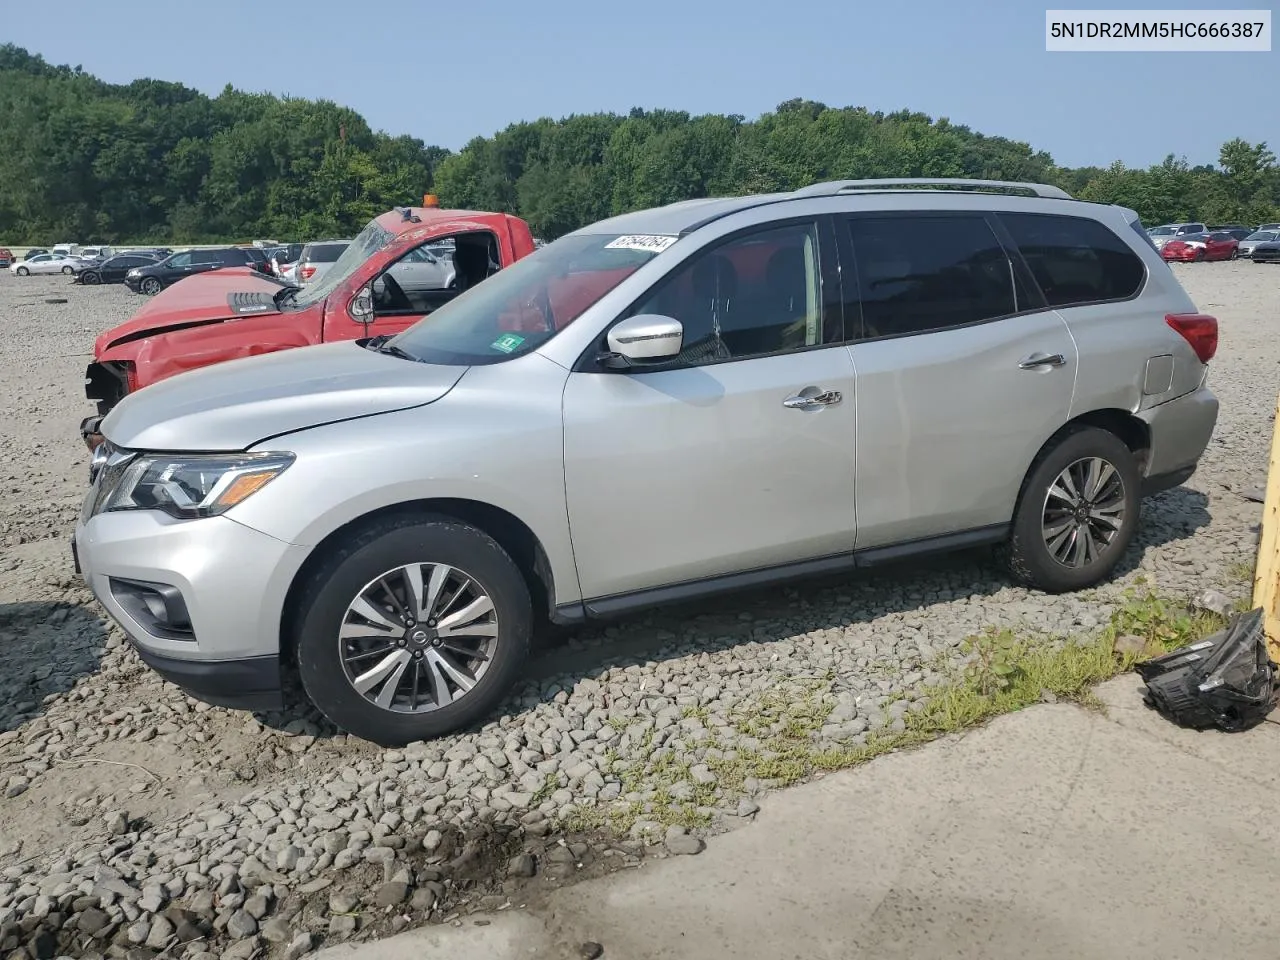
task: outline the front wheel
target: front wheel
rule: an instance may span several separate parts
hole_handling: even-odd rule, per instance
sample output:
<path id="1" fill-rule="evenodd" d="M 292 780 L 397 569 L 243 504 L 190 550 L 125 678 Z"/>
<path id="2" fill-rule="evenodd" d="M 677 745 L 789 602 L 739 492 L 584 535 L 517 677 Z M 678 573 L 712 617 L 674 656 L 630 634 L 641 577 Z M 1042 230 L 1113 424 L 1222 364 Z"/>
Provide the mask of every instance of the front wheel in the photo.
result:
<path id="1" fill-rule="evenodd" d="M 152 277 L 150 278 L 144 278 L 140 285 L 140 290 L 144 295 L 153 296 L 159 293 L 161 289 L 161 282 L 157 279 Z"/>
<path id="2" fill-rule="evenodd" d="M 81 278 L 81 282 L 86 285 L 98 285 L 101 281 L 100 277 L 95 271 L 86 271 Z"/>
<path id="3" fill-rule="evenodd" d="M 19 266 L 16 272 L 18 276 L 30 276 L 30 270 L 24 266 Z"/>
<path id="4" fill-rule="evenodd" d="M 1018 503 L 1008 550 L 1011 573 L 1023 583 L 1053 593 L 1083 589 L 1102 581 L 1111 573 L 1134 537 L 1140 505 L 1140 476 L 1136 458 L 1126 444 L 1109 431 L 1086 426 L 1068 434 L 1047 450 L 1033 466 Z"/>
<path id="5" fill-rule="evenodd" d="M 295 640 L 300 678 L 310 700 L 328 719 L 351 734 L 387 747 L 447 734 L 485 718 L 508 693 L 526 659 L 533 626 L 532 603 L 523 575 L 502 547 L 478 528 L 443 516 L 399 517 L 374 524 L 332 553 L 312 577 L 299 600 Z"/>
<path id="6" fill-rule="evenodd" d="M 74 274 L 75 270 L 69 266 L 64 266 L 61 270 L 62 273 L 69 276 Z"/>

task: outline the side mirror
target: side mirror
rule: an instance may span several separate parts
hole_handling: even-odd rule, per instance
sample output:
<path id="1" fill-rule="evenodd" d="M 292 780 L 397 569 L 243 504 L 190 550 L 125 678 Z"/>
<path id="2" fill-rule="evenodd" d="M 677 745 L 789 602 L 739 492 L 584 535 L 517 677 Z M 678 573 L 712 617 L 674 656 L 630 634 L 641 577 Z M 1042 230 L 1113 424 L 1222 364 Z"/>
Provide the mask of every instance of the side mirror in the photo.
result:
<path id="1" fill-rule="evenodd" d="M 679 355 L 683 342 L 683 328 L 681 322 L 673 318 L 655 314 L 640 314 L 621 321 L 610 329 L 607 338 L 609 353 L 602 358 L 606 366 L 614 369 L 625 368 L 635 364 L 669 360 Z"/>
<path id="2" fill-rule="evenodd" d="M 366 325 L 372 321 L 374 313 L 373 304 L 373 296 L 371 285 L 366 285 L 359 290 L 349 303 L 349 312 L 353 320 Z"/>

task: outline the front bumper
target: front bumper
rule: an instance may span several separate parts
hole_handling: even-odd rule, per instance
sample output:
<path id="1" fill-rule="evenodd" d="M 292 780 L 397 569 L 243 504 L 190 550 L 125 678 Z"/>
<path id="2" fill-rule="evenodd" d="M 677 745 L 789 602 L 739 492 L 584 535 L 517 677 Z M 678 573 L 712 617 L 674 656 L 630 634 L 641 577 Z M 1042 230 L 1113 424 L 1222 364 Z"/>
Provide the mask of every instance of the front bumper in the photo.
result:
<path id="1" fill-rule="evenodd" d="M 146 664 L 193 695 L 216 705 L 258 710 L 277 708 L 281 700 L 279 664 L 281 622 L 287 590 L 309 549 L 288 544 L 225 517 L 180 522 L 156 511 L 124 511 L 96 515 L 76 525 L 73 553 L 84 580 L 114 621 L 121 627 Z"/>

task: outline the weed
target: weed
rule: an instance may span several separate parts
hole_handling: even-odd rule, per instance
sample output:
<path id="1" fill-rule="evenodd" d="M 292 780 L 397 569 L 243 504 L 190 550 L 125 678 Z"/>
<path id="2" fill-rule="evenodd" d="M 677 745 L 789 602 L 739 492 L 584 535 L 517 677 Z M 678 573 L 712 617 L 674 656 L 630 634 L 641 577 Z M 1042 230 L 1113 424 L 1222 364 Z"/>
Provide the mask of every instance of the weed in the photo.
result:
<path id="1" fill-rule="evenodd" d="M 1255 579 L 1256 571 L 1256 563 L 1253 559 L 1236 561 L 1228 565 L 1226 572 L 1229 579 L 1234 583 L 1252 585 Z"/>
<path id="2" fill-rule="evenodd" d="M 723 742 L 714 735 L 698 745 L 718 751 L 704 761 L 717 777 L 714 784 L 693 783 L 689 760 L 667 747 L 653 755 L 654 730 L 648 730 L 640 747 L 640 759 L 627 766 L 613 752 L 605 757 L 618 764 L 623 794 L 648 794 L 649 801 L 585 808 L 567 821 L 571 829 L 608 828 L 625 834 L 640 819 L 663 826 L 678 824 L 694 829 L 710 822 L 702 809 L 742 793 L 750 779 L 769 786 L 784 786 L 807 780 L 815 774 L 858 766 L 890 751 L 915 746 L 1045 700 L 1072 702 L 1091 709 L 1102 709 L 1092 687 L 1131 668 L 1139 655 L 1115 652 L 1115 638 L 1129 633 L 1144 639 L 1147 653 L 1176 649 L 1222 628 L 1226 618 L 1131 587 L 1106 628 L 1091 637 L 1072 639 L 1019 636 L 1009 630 L 988 629 L 961 644 L 969 663 L 950 680 L 924 691 L 923 709 L 904 712 L 902 730 L 879 729 L 842 743 L 821 742 L 816 738 L 835 705 L 830 695 L 832 678 L 785 681 L 752 702 L 738 704 L 729 717 L 731 730 L 757 742 L 748 748 L 740 742 Z M 549 797 L 555 786 L 549 781 L 534 801 Z"/>

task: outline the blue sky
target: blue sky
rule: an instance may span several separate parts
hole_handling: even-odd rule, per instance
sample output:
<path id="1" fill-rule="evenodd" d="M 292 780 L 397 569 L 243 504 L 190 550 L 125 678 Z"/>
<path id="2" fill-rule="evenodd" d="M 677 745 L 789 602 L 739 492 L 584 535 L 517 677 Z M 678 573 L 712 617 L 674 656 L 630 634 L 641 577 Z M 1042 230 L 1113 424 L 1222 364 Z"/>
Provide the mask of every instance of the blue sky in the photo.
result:
<path id="1" fill-rule="evenodd" d="M 405 0 L 155 3 L 119 2 L 87 8 L 61 5 L 53 16 L 43 3 L 6 3 L 0 38 L 117 83 L 147 76 L 182 82 L 214 95 L 228 82 L 242 88 L 339 101 L 360 111 L 374 127 L 457 149 L 475 135 L 489 135 L 512 121 L 643 106 L 756 116 L 793 97 L 888 111 L 907 107 L 991 134 L 1025 140 L 1067 165 L 1158 162 L 1171 152 L 1197 162 L 1216 162 L 1219 144 L 1237 135 L 1280 148 L 1280 105 L 1273 85 L 1249 92 L 1260 77 L 1280 77 L 1280 53 L 1049 53 L 1044 50 L 1045 5 L 1020 0 L 920 0 L 892 3 L 821 0 L 648 0 L 612 2 L 486 0 L 462 4 Z M 1263 6 L 1241 2 L 1177 4 L 1167 0 L 1160 8 L 1237 9 Z"/>

